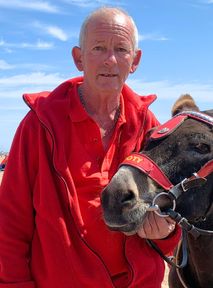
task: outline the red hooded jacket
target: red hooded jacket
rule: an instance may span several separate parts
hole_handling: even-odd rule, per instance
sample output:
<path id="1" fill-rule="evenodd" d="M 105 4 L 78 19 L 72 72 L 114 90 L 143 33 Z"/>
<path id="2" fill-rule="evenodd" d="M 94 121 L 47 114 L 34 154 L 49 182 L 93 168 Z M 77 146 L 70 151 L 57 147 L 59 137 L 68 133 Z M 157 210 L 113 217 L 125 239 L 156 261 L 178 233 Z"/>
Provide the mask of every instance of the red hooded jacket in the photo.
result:
<path id="1" fill-rule="evenodd" d="M 82 82 L 82 77 L 65 81 L 51 93 L 45 92 L 23 96 L 31 110 L 21 122 L 14 138 L 5 172 L 0 190 L 0 288 L 110 288 L 114 287 L 106 266 L 99 255 L 92 249 L 85 240 L 79 224 L 79 214 L 76 191 L 71 173 L 68 166 L 67 156 L 69 152 L 69 123 L 68 118 L 71 101 L 69 94 L 78 82 Z M 139 97 L 126 84 L 122 90 L 126 114 L 130 116 L 125 124 L 123 136 L 120 141 L 119 163 L 134 150 L 139 151 L 144 136 L 147 131 L 159 123 L 148 109 L 148 105 L 154 100 L 156 96 Z M 164 264 L 161 258 L 147 245 L 146 241 L 135 234 L 134 236 L 125 237 L 124 251 L 131 273 L 131 279 L 128 288 L 159 288 L 164 275 Z M 156 241 L 165 254 L 170 252 L 178 242 L 180 232 L 176 233 L 168 239 Z M 105 241 L 100 239 L 97 232 L 97 241 Z"/>

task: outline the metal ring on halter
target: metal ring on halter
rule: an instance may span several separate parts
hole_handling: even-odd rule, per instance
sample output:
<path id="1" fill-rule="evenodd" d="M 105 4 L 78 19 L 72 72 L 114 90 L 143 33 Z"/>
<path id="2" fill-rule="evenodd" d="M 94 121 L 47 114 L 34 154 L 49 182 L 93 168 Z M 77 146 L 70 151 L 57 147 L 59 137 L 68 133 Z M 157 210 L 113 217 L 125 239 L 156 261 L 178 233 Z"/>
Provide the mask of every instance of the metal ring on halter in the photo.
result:
<path id="1" fill-rule="evenodd" d="M 168 193 L 164 192 L 162 192 L 158 194 L 154 197 L 151 207 L 158 207 L 159 209 L 159 207 L 156 203 L 155 205 L 156 199 L 157 199 L 161 196 L 163 195 L 167 197 L 171 200 L 171 198 Z M 160 209 L 159 210 L 155 209 L 155 211 L 153 208 L 154 214 L 155 212 L 158 216 L 163 217 L 169 217 L 169 215 L 164 212 L 159 211 Z M 175 210 L 176 206 L 176 202 L 173 198 L 172 203 L 173 201 L 173 207 L 170 209 Z"/>

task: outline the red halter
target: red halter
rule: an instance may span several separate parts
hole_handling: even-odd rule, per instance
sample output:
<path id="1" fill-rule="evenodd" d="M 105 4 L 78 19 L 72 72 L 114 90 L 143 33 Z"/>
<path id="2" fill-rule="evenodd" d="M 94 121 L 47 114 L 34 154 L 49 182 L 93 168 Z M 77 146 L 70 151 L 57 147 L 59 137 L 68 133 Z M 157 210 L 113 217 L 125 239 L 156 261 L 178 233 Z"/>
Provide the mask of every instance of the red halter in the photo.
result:
<path id="1" fill-rule="evenodd" d="M 132 153 L 122 162 L 120 166 L 125 165 L 129 165 L 137 168 L 147 175 L 167 191 L 171 191 L 174 186 L 158 165 L 150 158 L 146 155 L 142 153 Z M 188 118 L 192 118 L 197 120 L 208 124 L 213 125 L 213 118 L 205 114 L 199 112 L 189 111 L 180 113 L 168 121 L 164 124 L 160 126 L 154 131 L 150 137 L 153 140 L 157 140 L 166 137 L 174 131 L 178 127 Z M 184 183 L 188 183 L 193 180 L 197 178 L 205 178 L 213 172 L 213 159 L 205 164 L 200 170 L 195 173 L 189 178 L 184 180 Z M 189 184 L 189 186 L 186 190 L 190 188 Z M 184 185 L 182 188 L 184 189 Z"/>
<path id="2" fill-rule="evenodd" d="M 201 235 L 213 235 L 213 231 L 205 230 L 196 227 L 188 222 L 188 220 L 175 211 L 176 205 L 176 199 L 184 192 L 191 188 L 199 186 L 206 182 L 205 178 L 213 172 L 213 159 L 212 159 L 203 165 L 200 170 L 195 173 L 189 178 L 184 180 L 176 185 L 173 185 L 168 178 L 157 164 L 150 158 L 147 155 L 139 153 L 133 153 L 123 161 L 120 166 L 125 165 L 129 165 L 134 167 L 140 170 L 166 190 L 168 192 L 161 192 L 156 195 L 147 211 L 153 211 L 161 217 L 167 217 L 169 216 L 179 224 L 184 231 L 193 235 L 196 239 Z M 192 111 L 188 111 L 179 114 L 156 129 L 152 134 L 150 138 L 153 140 L 157 140 L 166 137 L 170 134 L 189 117 L 205 123 L 209 124 L 213 127 L 213 117 L 208 116 L 204 114 Z M 175 264 L 167 257 L 165 257 L 161 250 L 151 240 L 147 240 L 151 245 L 159 254 L 166 261 L 171 265 L 176 266 L 176 268 L 182 268 L 186 265 L 187 261 L 186 246 L 186 241 L 183 241 L 183 250 L 182 263 L 179 265 Z M 159 207 L 157 203 L 157 198 L 163 195 L 167 195 L 174 205 L 166 213 L 159 211 Z M 184 232 L 183 235 L 187 235 Z"/>
<path id="3" fill-rule="evenodd" d="M 151 159 L 147 156 L 143 154 L 135 153 L 133 153 L 125 159 L 121 164 L 122 165 L 129 165 L 137 168 L 147 175 L 156 182 L 162 187 L 166 190 L 170 190 L 173 186 L 173 185 L 164 173 L 156 163 Z"/>
<path id="4" fill-rule="evenodd" d="M 126 157 L 126 159 L 122 162 L 120 166 L 127 165 L 132 166 L 140 170 L 147 175 L 167 191 L 172 190 L 170 189 L 174 186 L 158 165 L 150 158 L 147 155 L 138 153 L 132 153 L 130 156 Z M 194 175 L 187 179 L 187 182 L 193 180 L 197 178 L 204 178 L 211 174 L 213 171 L 213 160 L 210 160 L 203 166 L 201 168 L 198 172 L 194 173 Z"/>

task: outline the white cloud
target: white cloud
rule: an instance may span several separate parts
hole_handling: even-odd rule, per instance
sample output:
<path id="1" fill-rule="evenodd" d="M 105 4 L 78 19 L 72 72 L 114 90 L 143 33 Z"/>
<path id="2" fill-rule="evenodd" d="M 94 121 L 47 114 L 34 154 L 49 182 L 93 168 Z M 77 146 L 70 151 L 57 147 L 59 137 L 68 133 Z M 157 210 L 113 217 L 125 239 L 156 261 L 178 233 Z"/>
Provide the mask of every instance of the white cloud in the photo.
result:
<path id="1" fill-rule="evenodd" d="M 157 95 L 157 100 L 149 107 L 155 114 L 161 123 L 163 123 L 171 118 L 171 108 L 180 95 L 188 93 L 193 97 L 196 103 L 201 110 L 207 110 L 213 108 L 213 96 L 212 98 L 213 90 L 213 83 L 208 84 L 204 83 L 178 83 L 166 81 L 162 81 L 146 82 L 141 79 L 131 79 L 127 81 L 127 82 L 134 91 L 140 95 L 144 95 L 155 94 Z"/>
<path id="2" fill-rule="evenodd" d="M 145 82 L 143 82 L 143 80 L 136 79 L 134 80 L 132 79 L 127 81 L 130 86 L 131 87 L 140 94 L 146 95 L 152 93 L 153 93 L 157 94 L 158 98 L 164 100 L 169 100 L 174 99 L 174 101 L 182 94 L 188 93 L 191 94 L 194 99 L 199 102 L 204 102 L 213 103 L 213 96 L 212 98 L 213 90 L 213 83 L 208 84 L 202 83 L 172 83 L 168 81 Z"/>
<path id="3" fill-rule="evenodd" d="M 139 34 L 139 41 L 144 41 L 148 40 L 155 41 L 167 41 L 168 39 L 167 37 L 154 34 L 150 33 L 151 34 Z"/>
<path id="4" fill-rule="evenodd" d="M 38 49 L 52 49 L 54 45 L 52 44 L 54 43 L 47 42 L 40 40 L 38 40 L 35 44 L 31 44 L 30 43 L 29 48 Z"/>
<path id="5" fill-rule="evenodd" d="M 54 68 L 54 62 L 53 65 L 49 65 L 42 63 L 40 63 L 36 62 L 36 66 L 35 67 L 35 63 L 28 63 L 18 62 L 20 63 L 16 64 L 16 68 L 19 69 L 24 69 L 24 71 L 29 70 L 34 71 L 32 72 L 37 72 L 44 71 L 42 72 L 48 71 L 52 71 Z"/>
<path id="6" fill-rule="evenodd" d="M 11 65 L 4 60 L 0 59 L 0 70 L 9 70 L 15 68 L 15 66 L 13 65 Z"/>
<path id="7" fill-rule="evenodd" d="M 22 0 L 11 0 L 7 1 L 3 0 L 0 0 L 0 7 L 12 9 L 22 9 L 33 10 L 50 13 L 57 13 L 59 12 L 59 8 L 53 5 L 48 2 L 42 1 L 32 0 L 34 1 Z"/>
<path id="8" fill-rule="evenodd" d="M 0 78 L 0 98 L 6 97 L 8 98 L 12 97 L 17 97 L 17 91 L 29 92 L 33 91 L 31 92 L 42 90 L 47 90 L 55 88 L 56 85 L 64 81 L 64 80 L 58 73 L 52 74 L 46 74 L 42 72 L 35 72 L 37 73 L 26 74 L 22 74 L 8 77 L 4 77 Z M 14 88 L 16 88 L 15 90 L 14 92 Z M 6 92 L 7 94 L 4 93 Z"/>
<path id="9" fill-rule="evenodd" d="M 6 44 L 4 40 L 0 40 L 0 48 L 2 45 L 2 47 L 6 45 L 4 44 Z"/>
<path id="10" fill-rule="evenodd" d="M 0 111 L 2 111 L 0 114 L 1 122 L 8 126 L 11 122 L 11 126 L 10 133 L 6 140 L 4 146 L 7 152 L 13 137 L 13 131 L 28 110 L 28 109 L 22 99 L 22 93 L 30 93 L 44 91 L 50 91 L 65 80 L 60 74 L 38 72 L 38 73 L 21 74 L 8 77 L 0 77 Z M 202 83 L 177 83 L 166 81 L 159 81 L 147 82 L 142 79 L 129 79 L 127 83 L 136 93 L 143 95 L 147 95 L 152 93 L 156 93 L 159 99 L 150 107 L 160 121 L 163 123 L 171 117 L 170 113 L 172 104 L 174 103 L 181 94 L 188 93 L 192 95 L 199 107 L 203 110 L 211 109 L 213 104 L 213 99 L 212 95 L 213 87 L 213 83 L 208 84 Z M 70 75 L 68 76 L 72 77 L 75 75 Z"/>
<path id="11" fill-rule="evenodd" d="M 23 49 L 38 49 L 42 50 L 51 49 L 54 47 L 53 43 L 43 41 L 39 39 L 38 38 L 37 42 L 33 43 L 24 42 L 20 43 L 12 43 L 6 42 L 3 40 L 0 41 L 0 47 L 6 48 L 8 49 L 12 48 Z"/>
<path id="12" fill-rule="evenodd" d="M 81 7 L 93 7 L 96 1 L 82 0 L 65 0 L 63 1 L 69 4 Z"/>
<path id="13" fill-rule="evenodd" d="M 67 41 L 68 39 L 68 35 L 60 28 L 56 26 L 46 25 L 44 25 L 44 24 L 37 21 L 33 23 L 33 26 L 40 29 L 42 31 L 62 41 Z"/>
<path id="14" fill-rule="evenodd" d="M 213 83 L 205 84 L 207 83 L 180 83 L 170 82 L 166 80 L 164 81 L 158 81 L 148 82 L 141 79 L 130 79 L 126 82 L 131 88 L 139 94 L 144 95 L 153 93 L 157 94 L 158 98 L 162 100 L 167 100 L 174 101 L 182 94 L 188 93 L 192 95 L 198 102 L 202 102 L 213 103 L 213 96 L 212 98 L 213 90 Z M 58 73 L 54 73 L 35 72 L 27 74 L 21 74 L 8 77 L 0 77 L 0 98 L 5 97 L 5 92 L 9 93 L 6 97 L 17 97 L 17 91 L 29 92 L 30 91 L 50 90 L 54 88 L 66 79 Z M 68 76 L 72 77 L 71 75 Z"/>
<path id="15" fill-rule="evenodd" d="M 25 106 L 23 105 L 24 106 L 13 105 L 15 106 L 11 105 L 13 106 L 5 105 L 0 105 L 0 111 L 8 110 L 11 111 L 21 111 L 21 110 L 25 111 L 27 110 Z"/>
<path id="16" fill-rule="evenodd" d="M 118 6 L 122 6 L 122 5 L 121 1 L 105 0 L 63 0 L 63 2 L 83 8 L 92 8 L 103 5 L 109 5 Z"/>
<path id="17" fill-rule="evenodd" d="M 48 26 L 47 28 L 47 32 L 54 37 L 62 41 L 67 41 L 68 39 L 68 37 L 64 31 L 58 27 L 54 26 Z"/>

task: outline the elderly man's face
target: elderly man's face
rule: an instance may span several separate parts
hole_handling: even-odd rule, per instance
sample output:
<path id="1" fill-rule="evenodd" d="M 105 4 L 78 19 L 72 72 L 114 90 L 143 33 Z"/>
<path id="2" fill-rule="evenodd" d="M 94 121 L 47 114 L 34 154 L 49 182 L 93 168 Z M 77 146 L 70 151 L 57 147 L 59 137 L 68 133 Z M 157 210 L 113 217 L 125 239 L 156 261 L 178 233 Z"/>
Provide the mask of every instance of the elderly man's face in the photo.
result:
<path id="1" fill-rule="evenodd" d="M 81 63 L 82 67 L 81 69 L 84 73 L 84 81 L 90 89 L 102 92 L 106 92 L 115 93 L 120 91 L 124 83 L 130 72 L 134 72 L 140 59 L 140 50 L 135 55 L 133 40 L 133 29 L 132 25 L 126 17 L 122 15 L 107 15 L 109 16 L 104 15 L 95 18 L 89 22 L 86 30 L 86 34 L 84 44 L 81 50 Z"/>

